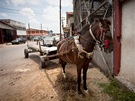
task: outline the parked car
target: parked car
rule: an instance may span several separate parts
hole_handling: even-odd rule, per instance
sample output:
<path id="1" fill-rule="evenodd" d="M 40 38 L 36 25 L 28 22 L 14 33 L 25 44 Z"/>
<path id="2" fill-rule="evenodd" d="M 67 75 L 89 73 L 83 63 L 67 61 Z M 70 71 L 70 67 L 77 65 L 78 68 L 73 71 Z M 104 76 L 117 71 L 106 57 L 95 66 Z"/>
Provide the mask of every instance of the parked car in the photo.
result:
<path id="1" fill-rule="evenodd" d="M 24 38 L 17 38 L 10 43 L 15 44 L 17 44 L 26 43 L 26 39 Z"/>
<path id="2" fill-rule="evenodd" d="M 48 47 L 54 46 L 60 41 L 59 38 L 59 36 L 55 36 L 47 35 L 47 36 L 43 38 L 44 44 L 46 46 L 50 46 Z"/>
<path id="3" fill-rule="evenodd" d="M 40 36 L 35 36 L 33 39 L 33 41 L 38 41 L 42 40 L 42 37 Z"/>

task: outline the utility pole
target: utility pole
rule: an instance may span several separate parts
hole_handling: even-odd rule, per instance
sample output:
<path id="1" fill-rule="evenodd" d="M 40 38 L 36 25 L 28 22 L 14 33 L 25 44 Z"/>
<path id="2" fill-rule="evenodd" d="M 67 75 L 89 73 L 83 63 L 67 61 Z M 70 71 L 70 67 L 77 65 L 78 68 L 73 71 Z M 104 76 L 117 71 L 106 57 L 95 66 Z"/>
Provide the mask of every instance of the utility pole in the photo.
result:
<path id="1" fill-rule="evenodd" d="M 62 40 L 61 27 L 61 0 L 59 2 L 59 7 L 60 19 L 59 17 L 60 21 L 60 40 Z"/>
<path id="2" fill-rule="evenodd" d="M 61 18 L 62 22 L 62 29 L 64 26 L 64 22 L 65 18 L 63 17 Z"/>
<path id="3" fill-rule="evenodd" d="M 30 24 L 28 22 L 28 28 L 27 39 L 27 47 L 28 45 L 28 41 L 30 38 Z"/>
<path id="4" fill-rule="evenodd" d="M 42 23 L 41 26 L 41 34 L 43 37 L 42 27 Z"/>

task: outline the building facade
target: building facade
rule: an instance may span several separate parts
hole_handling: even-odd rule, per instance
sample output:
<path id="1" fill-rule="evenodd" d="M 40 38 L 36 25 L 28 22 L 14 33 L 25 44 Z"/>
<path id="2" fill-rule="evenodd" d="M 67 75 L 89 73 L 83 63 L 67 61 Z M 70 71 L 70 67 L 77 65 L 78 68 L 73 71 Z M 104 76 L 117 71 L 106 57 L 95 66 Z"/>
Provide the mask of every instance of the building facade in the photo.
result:
<path id="1" fill-rule="evenodd" d="M 6 42 L 10 42 L 18 37 L 26 37 L 26 28 L 24 23 L 10 19 L 0 19 L 0 27 L 1 31 L 0 34 L 1 32 L 0 37 L 0 43 L 2 44 Z"/>
<path id="2" fill-rule="evenodd" d="M 17 37 L 17 33 L 15 28 L 14 27 L 7 24 L 1 21 L 0 22 L 0 44 L 1 44 L 5 43 L 10 42 Z"/>
<path id="3" fill-rule="evenodd" d="M 64 36 L 65 38 L 71 36 L 72 36 L 73 32 L 72 34 L 73 30 L 73 12 L 66 12 L 66 25 L 67 26 L 63 27 Z"/>
<path id="4" fill-rule="evenodd" d="M 28 40 L 29 39 L 30 39 L 36 36 L 44 36 L 49 34 L 49 31 L 36 29 L 32 28 L 30 28 L 26 30 Z"/>
<path id="5" fill-rule="evenodd" d="M 17 32 L 17 36 L 19 37 L 22 36 L 26 36 L 26 25 L 24 23 L 10 19 L 0 19 L 0 21 L 1 21 L 15 28 Z"/>
<path id="6" fill-rule="evenodd" d="M 112 53 L 108 54 L 107 54 L 102 51 L 102 54 L 98 52 L 100 51 L 94 51 L 94 55 L 93 60 L 100 68 L 105 74 L 111 73 L 119 81 L 124 85 L 134 92 L 135 92 L 135 64 L 134 60 L 135 56 L 135 33 L 134 31 L 135 15 L 134 11 L 135 7 L 135 1 L 133 0 L 74 0 L 74 15 L 75 13 L 74 19 L 75 27 L 76 25 L 78 32 L 86 23 L 88 19 L 90 23 L 91 23 L 95 17 L 102 18 L 106 18 L 110 19 L 112 23 L 111 30 L 113 39 L 113 43 L 114 49 Z M 104 58 L 104 59 L 102 58 L 103 56 Z M 86 8 L 89 7 L 88 9 Z"/>
<path id="7" fill-rule="evenodd" d="M 131 90 L 135 92 L 135 64 L 134 60 L 135 56 L 135 34 L 134 30 L 135 16 L 134 10 L 135 8 L 135 1 L 133 0 L 114 0 L 114 21 L 115 19 L 114 26 L 114 74 L 115 74 L 117 79 L 127 87 Z"/>

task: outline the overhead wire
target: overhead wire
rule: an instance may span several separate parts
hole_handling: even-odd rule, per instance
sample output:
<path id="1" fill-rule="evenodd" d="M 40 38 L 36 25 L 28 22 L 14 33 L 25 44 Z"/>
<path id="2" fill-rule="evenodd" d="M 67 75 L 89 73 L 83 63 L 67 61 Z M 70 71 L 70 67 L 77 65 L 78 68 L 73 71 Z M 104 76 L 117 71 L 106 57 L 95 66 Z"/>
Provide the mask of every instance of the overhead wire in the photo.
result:
<path id="1" fill-rule="evenodd" d="M 22 9 L 18 8 L 20 9 L 11 8 L 7 7 L 0 7 L 0 11 L 4 13 L 16 14 L 20 14 L 20 13 Z M 37 11 L 33 13 L 37 14 L 41 14 L 43 13 L 39 13 L 43 11 L 40 9 L 36 9 L 33 11 Z M 28 13 L 30 12 L 24 11 L 22 12 Z"/>

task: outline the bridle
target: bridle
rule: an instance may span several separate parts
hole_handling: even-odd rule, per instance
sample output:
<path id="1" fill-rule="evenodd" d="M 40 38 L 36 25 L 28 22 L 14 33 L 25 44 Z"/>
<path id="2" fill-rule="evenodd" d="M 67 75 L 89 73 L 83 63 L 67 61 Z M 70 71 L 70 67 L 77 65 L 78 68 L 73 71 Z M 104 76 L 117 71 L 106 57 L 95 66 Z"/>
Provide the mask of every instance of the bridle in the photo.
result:
<path id="1" fill-rule="evenodd" d="M 97 39 L 94 35 L 91 29 L 92 29 L 92 25 L 91 24 L 89 30 L 90 34 L 95 42 L 95 44 L 99 45 L 99 46 L 101 49 L 102 51 L 102 47 L 103 48 L 107 49 L 110 43 L 110 40 L 104 40 L 105 36 L 105 35 L 107 31 L 105 28 L 101 27 L 102 25 L 99 21 L 99 29 L 97 29 L 97 31 L 95 31 L 97 35 L 98 33 L 99 39 L 98 41 Z"/>
<path id="2" fill-rule="evenodd" d="M 90 25 L 89 30 L 90 35 L 93 39 L 94 41 L 87 40 L 82 37 L 81 36 L 80 34 L 79 38 L 83 38 L 82 39 L 95 45 L 95 44 L 99 46 L 100 50 L 98 51 L 100 51 L 104 48 L 108 48 L 109 43 L 110 45 L 109 40 L 104 40 L 105 34 L 107 32 L 106 29 L 105 30 L 102 26 L 101 28 L 102 25 L 99 21 L 99 28 L 95 31 L 97 35 L 98 33 L 99 36 L 99 41 L 96 36 L 95 38 L 96 35 L 93 34 L 92 29 L 92 27 L 94 26 Z M 93 56 L 93 52 L 88 52 L 84 50 L 86 49 L 81 49 L 80 51 L 86 54 L 88 58 L 92 56 Z"/>
<path id="3" fill-rule="evenodd" d="M 94 26 L 90 25 L 89 30 L 90 34 L 92 37 L 94 41 L 87 40 L 82 37 L 81 38 L 81 34 L 79 37 L 84 40 L 95 45 L 95 44 L 100 46 L 101 50 L 102 48 L 104 45 L 105 44 L 101 44 L 101 43 L 104 38 L 105 32 L 104 34 L 105 29 L 100 26 L 102 26 L 100 22 L 99 24 L 99 30 L 98 28 L 96 32 L 99 36 L 100 34 L 100 41 L 98 40 L 97 39 L 94 35 L 91 29 L 92 29 L 92 27 Z"/>

